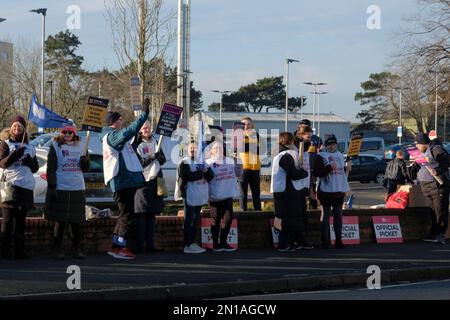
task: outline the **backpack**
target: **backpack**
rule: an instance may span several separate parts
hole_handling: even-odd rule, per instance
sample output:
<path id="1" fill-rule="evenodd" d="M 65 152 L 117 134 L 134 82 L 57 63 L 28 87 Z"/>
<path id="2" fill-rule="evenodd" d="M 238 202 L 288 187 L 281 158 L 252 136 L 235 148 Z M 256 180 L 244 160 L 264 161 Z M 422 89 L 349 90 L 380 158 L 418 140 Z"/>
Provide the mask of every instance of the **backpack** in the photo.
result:
<path id="1" fill-rule="evenodd" d="M 397 180 L 398 178 L 398 174 L 399 166 L 395 160 L 391 160 L 387 165 L 385 174 L 385 178 L 388 179 L 393 180 Z"/>

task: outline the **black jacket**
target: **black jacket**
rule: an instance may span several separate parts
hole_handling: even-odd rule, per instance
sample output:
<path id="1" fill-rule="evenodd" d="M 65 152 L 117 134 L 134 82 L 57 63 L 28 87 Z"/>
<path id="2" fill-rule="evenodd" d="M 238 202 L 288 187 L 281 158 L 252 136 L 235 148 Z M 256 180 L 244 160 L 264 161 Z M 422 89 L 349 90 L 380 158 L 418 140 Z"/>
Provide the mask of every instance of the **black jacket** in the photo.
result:
<path id="1" fill-rule="evenodd" d="M 392 180 L 400 184 L 404 184 L 408 182 L 412 183 L 414 181 L 410 179 L 407 167 L 405 160 L 397 158 L 391 161 L 393 161 L 394 165 L 398 166 L 397 175 L 398 176 L 394 179 L 390 179 L 386 178 L 386 180 Z"/>

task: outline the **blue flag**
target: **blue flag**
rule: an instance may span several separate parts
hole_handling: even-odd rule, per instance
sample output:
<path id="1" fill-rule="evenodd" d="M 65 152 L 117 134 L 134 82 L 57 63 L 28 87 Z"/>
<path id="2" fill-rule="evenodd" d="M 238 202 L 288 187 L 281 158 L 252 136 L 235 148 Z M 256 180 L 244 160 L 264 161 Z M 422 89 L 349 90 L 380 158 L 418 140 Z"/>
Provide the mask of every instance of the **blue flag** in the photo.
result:
<path id="1" fill-rule="evenodd" d="M 32 122 L 41 128 L 61 128 L 67 125 L 72 125 L 73 123 L 69 120 L 65 118 L 50 110 L 36 101 L 36 96 L 37 95 L 33 94 L 31 103 L 29 109 L 28 120 Z"/>

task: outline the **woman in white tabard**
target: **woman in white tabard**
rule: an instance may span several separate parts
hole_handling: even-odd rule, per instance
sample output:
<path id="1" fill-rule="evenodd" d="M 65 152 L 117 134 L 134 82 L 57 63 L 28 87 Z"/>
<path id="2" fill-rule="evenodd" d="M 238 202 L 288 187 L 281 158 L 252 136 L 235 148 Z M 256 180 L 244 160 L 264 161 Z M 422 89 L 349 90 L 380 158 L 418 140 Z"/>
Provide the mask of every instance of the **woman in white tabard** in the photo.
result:
<path id="1" fill-rule="evenodd" d="M 279 251 L 295 251 L 302 237 L 302 233 L 306 228 L 306 195 L 309 191 L 310 182 L 309 163 L 308 153 L 305 151 L 302 163 L 299 162 L 299 152 L 295 144 L 294 136 L 288 132 L 284 132 L 279 134 L 279 154 L 275 157 L 273 161 L 271 183 L 271 191 L 274 197 L 274 206 L 275 216 L 281 220 L 281 230 L 279 234 Z"/>
<path id="2" fill-rule="evenodd" d="M 191 141 L 188 151 L 190 155 L 182 159 L 179 164 L 177 170 L 177 178 L 175 192 L 175 200 L 183 200 L 184 206 L 184 253 L 193 254 L 198 254 L 206 251 L 198 245 L 196 241 L 197 227 L 199 221 L 202 206 L 208 203 L 209 193 L 209 189 L 208 182 L 212 180 L 214 176 L 212 169 L 208 167 L 205 163 L 201 163 L 197 156 L 196 158 L 198 146 L 195 142 Z"/>
<path id="3" fill-rule="evenodd" d="M 81 228 L 82 224 L 85 220 L 85 206 L 86 202 L 84 174 L 83 173 L 89 171 L 89 159 L 88 152 L 84 154 L 85 145 L 77 134 L 76 127 L 68 125 L 62 128 L 59 135 L 54 138 L 50 147 L 47 162 L 47 176 L 48 186 L 45 205 L 45 219 L 55 222 L 54 228 L 53 249 L 53 257 L 57 259 L 64 259 L 66 256 L 62 247 L 63 238 L 66 225 L 70 224 L 72 247 L 71 256 L 78 259 L 83 259 L 84 255 L 81 250 L 81 246 L 82 232 Z"/>
<path id="4" fill-rule="evenodd" d="M 327 249 L 331 247 L 330 236 L 330 230 L 329 219 L 332 214 L 334 220 L 334 229 L 336 237 L 335 244 L 336 248 L 344 248 L 342 241 L 342 209 L 345 195 L 350 189 L 347 177 L 351 170 L 351 161 L 346 162 L 343 155 L 337 149 L 337 140 L 334 134 L 330 134 L 325 137 L 325 148 L 319 153 L 320 157 L 315 158 L 314 169 L 314 173 L 319 178 L 317 195 L 320 202 L 322 211 L 321 222 L 322 244 L 323 248 Z"/>
<path id="5" fill-rule="evenodd" d="M 153 135 L 150 122 L 147 120 L 141 128 L 138 135 L 135 139 L 132 144 L 141 163 L 143 168 L 143 173 L 145 181 L 144 185 L 136 190 L 134 201 L 134 216 L 136 236 L 136 253 L 141 253 L 145 252 L 150 253 L 162 251 L 156 248 L 154 242 L 155 216 L 161 214 L 164 210 L 164 198 L 157 195 L 157 177 L 163 177 L 161 167 L 166 161 L 162 148 L 157 152 L 158 143 Z"/>
<path id="6" fill-rule="evenodd" d="M 238 164 L 236 156 L 232 158 L 224 156 L 224 143 L 215 140 L 210 146 L 211 157 L 205 161 L 209 168 L 210 167 L 214 175 L 213 179 L 209 183 L 209 200 L 210 214 L 212 219 L 211 230 L 211 234 L 213 242 L 213 251 L 234 251 L 235 249 L 229 246 L 227 241 L 233 218 L 233 198 L 241 196 L 237 180 L 237 178 L 241 176 L 243 171 L 242 164 Z M 221 227 L 222 218 L 225 221 Z"/>

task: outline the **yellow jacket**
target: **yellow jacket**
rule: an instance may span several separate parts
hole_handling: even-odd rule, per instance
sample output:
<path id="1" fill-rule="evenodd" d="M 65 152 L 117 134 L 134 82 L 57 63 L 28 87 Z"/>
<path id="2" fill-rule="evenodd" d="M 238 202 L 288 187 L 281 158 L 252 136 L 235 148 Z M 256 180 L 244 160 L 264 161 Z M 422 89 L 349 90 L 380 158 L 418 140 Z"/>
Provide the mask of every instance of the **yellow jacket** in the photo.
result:
<path id="1" fill-rule="evenodd" d="M 251 136 L 244 132 L 244 152 L 240 152 L 240 157 L 242 161 L 243 166 L 243 170 L 249 170 L 256 171 L 261 169 L 261 165 L 259 153 L 259 134 L 255 133 L 251 134 Z M 256 144 L 256 149 L 255 147 Z"/>

